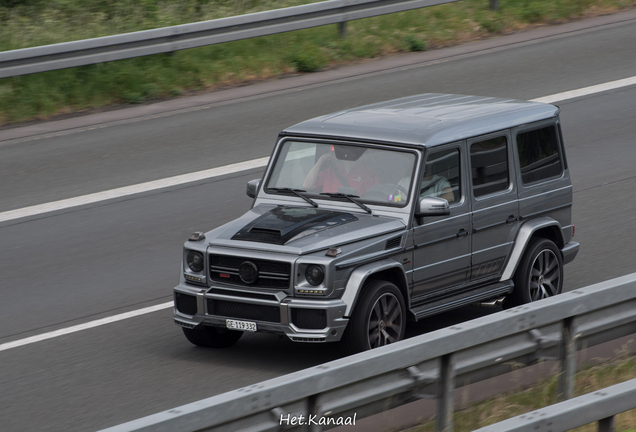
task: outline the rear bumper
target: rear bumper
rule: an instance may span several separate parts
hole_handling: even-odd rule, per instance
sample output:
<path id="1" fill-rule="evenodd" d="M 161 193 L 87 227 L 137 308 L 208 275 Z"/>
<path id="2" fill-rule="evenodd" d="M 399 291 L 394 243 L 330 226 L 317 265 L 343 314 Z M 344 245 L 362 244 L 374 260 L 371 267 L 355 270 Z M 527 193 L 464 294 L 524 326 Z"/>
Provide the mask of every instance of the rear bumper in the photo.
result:
<path id="1" fill-rule="evenodd" d="M 579 251 L 580 246 L 578 242 L 568 242 L 561 251 L 563 258 L 563 264 L 567 264 L 574 260 Z"/>
<path id="2" fill-rule="evenodd" d="M 257 332 L 281 334 L 285 335 L 295 342 L 332 342 L 340 340 L 349 319 L 343 316 L 347 305 L 340 299 L 323 300 L 301 299 L 280 295 L 276 301 L 245 297 L 238 297 L 208 293 L 200 288 L 195 288 L 185 284 L 181 284 L 174 289 L 175 295 L 174 320 L 177 325 L 188 328 L 194 328 L 200 326 L 210 326 L 227 328 L 227 319 L 256 323 Z M 217 313 L 215 309 L 224 309 L 222 314 Z"/>

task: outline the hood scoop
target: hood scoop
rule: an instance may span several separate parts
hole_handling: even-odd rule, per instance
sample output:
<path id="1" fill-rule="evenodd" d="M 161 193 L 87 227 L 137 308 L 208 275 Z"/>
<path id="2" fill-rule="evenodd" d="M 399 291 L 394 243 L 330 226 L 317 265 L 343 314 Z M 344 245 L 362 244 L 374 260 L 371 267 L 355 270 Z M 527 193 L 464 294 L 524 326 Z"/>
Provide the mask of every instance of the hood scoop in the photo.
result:
<path id="1" fill-rule="evenodd" d="M 304 207 L 291 207 L 279 206 L 262 215 L 245 226 L 233 236 L 231 240 L 240 240 L 284 245 L 294 240 L 346 223 L 358 220 L 356 216 L 349 213 L 340 212 Z"/>

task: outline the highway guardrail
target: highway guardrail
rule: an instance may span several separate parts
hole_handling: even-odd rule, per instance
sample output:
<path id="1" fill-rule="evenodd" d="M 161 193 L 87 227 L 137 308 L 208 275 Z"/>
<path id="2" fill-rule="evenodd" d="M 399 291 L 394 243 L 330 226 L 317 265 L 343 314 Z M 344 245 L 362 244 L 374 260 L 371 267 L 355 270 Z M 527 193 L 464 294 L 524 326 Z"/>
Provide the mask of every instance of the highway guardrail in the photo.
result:
<path id="1" fill-rule="evenodd" d="M 592 423 L 598 422 L 598 432 L 613 432 L 616 415 L 632 409 L 636 409 L 636 378 L 628 381 L 574 398 L 560 403 L 555 404 L 479 429 L 473 432 L 540 432 L 544 431 L 563 432 Z"/>
<path id="2" fill-rule="evenodd" d="M 277 431 L 281 430 L 320 431 L 329 426 L 368 416 L 421 398 L 432 397 L 437 399 L 437 431 L 452 431 L 453 395 L 455 388 L 495 376 L 548 359 L 557 360 L 560 368 L 558 391 L 562 401 L 572 398 L 577 348 L 589 347 L 631 334 L 636 333 L 636 273 L 572 291 L 547 299 L 510 309 L 415 337 L 390 345 L 344 358 L 219 395 L 107 429 L 103 432 L 146 431 Z"/>
<path id="3" fill-rule="evenodd" d="M 219 19 L 136 32 L 22 49 L 0 52 L 0 78 L 22 75 L 163 53 L 168 53 L 186 49 L 326 25 L 337 23 L 342 24 L 348 21 L 454 2 L 460 0 L 331 0 L 310 4 Z"/>

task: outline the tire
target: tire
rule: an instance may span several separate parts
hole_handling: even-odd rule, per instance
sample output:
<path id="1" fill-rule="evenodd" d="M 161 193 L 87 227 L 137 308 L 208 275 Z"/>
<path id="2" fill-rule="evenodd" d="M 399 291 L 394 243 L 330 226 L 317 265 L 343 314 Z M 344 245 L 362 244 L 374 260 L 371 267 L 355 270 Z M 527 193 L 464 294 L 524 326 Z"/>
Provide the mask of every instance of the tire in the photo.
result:
<path id="1" fill-rule="evenodd" d="M 182 328 L 186 337 L 192 344 L 203 347 L 220 348 L 224 348 L 232 346 L 239 340 L 243 333 L 242 331 L 231 330 L 218 327 L 202 326 L 194 329 Z"/>
<path id="2" fill-rule="evenodd" d="M 351 354 L 368 350 L 396 342 L 404 338 L 406 323 L 406 311 L 404 299 L 398 288 L 392 283 L 380 280 L 376 280 L 366 284 L 363 288 L 362 294 L 356 305 L 340 345 L 347 354 Z"/>
<path id="3" fill-rule="evenodd" d="M 503 307 L 515 307 L 562 293 L 563 277 L 563 264 L 560 249 L 551 241 L 544 238 L 536 238 L 530 242 L 513 278 L 514 286 L 513 292 L 509 295 L 505 302 Z"/>

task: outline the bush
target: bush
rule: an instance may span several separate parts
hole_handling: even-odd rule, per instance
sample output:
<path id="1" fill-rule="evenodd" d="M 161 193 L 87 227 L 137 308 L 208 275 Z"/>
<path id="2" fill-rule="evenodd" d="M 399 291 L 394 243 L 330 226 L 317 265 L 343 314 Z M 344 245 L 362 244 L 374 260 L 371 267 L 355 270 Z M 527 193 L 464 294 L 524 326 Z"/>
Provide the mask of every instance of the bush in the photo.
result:
<path id="1" fill-rule="evenodd" d="M 410 51 L 425 51 L 427 46 L 425 41 L 424 41 L 417 37 L 413 35 L 408 35 L 405 39 L 407 46 Z"/>
<path id="2" fill-rule="evenodd" d="M 502 31 L 503 29 L 503 24 L 499 21 L 495 20 L 489 21 L 491 20 L 483 20 L 480 24 L 482 28 L 483 28 L 490 33 L 498 33 Z"/>
<path id="3" fill-rule="evenodd" d="M 525 11 L 522 15 L 522 19 L 530 23 L 535 23 L 541 21 L 543 17 L 542 13 L 536 9 L 530 9 Z"/>
<path id="4" fill-rule="evenodd" d="M 290 61 L 298 72 L 313 72 L 318 70 L 327 64 L 328 60 L 318 47 L 314 46 L 315 45 L 304 44 L 299 51 L 292 55 Z"/>

